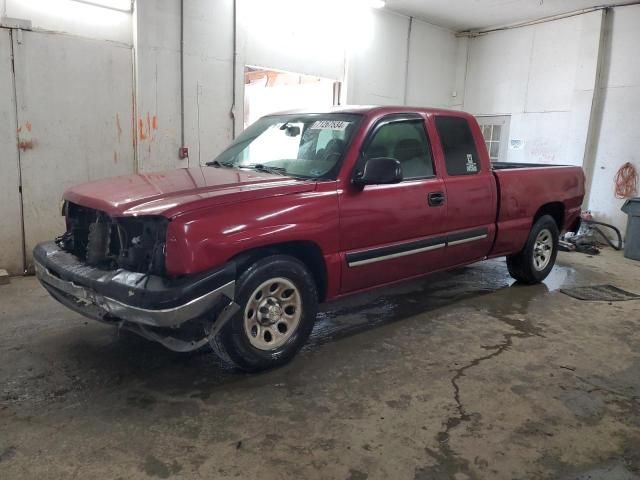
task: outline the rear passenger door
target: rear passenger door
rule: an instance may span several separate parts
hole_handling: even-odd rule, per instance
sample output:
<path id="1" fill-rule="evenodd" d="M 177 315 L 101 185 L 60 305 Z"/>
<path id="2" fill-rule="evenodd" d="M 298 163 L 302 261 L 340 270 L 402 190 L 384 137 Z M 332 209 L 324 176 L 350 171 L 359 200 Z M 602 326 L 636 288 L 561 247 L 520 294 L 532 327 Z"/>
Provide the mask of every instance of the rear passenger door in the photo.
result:
<path id="1" fill-rule="evenodd" d="M 446 225 L 447 247 L 446 253 L 448 266 L 463 264 L 482 259 L 490 252 L 495 234 L 495 223 L 497 210 L 496 185 L 481 132 L 471 117 L 464 114 L 457 115 L 453 113 L 432 116 L 433 125 L 438 139 L 436 151 L 441 160 L 439 164 L 445 166 L 444 179 L 446 190 L 447 214 Z"/>
<path id="2" fill-rule="evenodd" d="M 371 130 L 362 147 L 353 175 L 361 171 L 367 159 L 384 157 L 397 159 L 401 164 L 404 180 L 400 183 L 388 185 L 368 185 L 363 188 L 350 183 L 340 196 L 341 249 L 344 253 L 342 273 L 342 293 L 359 290 L 418 275 L 443 267 L 445 242 L 443 234 L 446 216 L 446 205 L 437 199 L 444 195 L 444 183 L 434 172 L 432 152 L 425 129 L 425 119 L 419 115 L 403 114 L 384 117 Z"/>

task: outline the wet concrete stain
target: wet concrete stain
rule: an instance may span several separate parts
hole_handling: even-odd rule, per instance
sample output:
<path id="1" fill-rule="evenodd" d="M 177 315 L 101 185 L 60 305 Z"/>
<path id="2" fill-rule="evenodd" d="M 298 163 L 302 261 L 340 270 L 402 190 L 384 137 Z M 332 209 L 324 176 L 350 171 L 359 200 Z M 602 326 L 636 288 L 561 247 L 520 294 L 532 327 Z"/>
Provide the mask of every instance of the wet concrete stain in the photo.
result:
<path id="1" fill-rule="evenodd" d="M 3 301 L 6 290 L 0 290 L 0 426 L 5 444 L 0 443 L 0 478 L 60 478 L 69 464 L 77 465 L 81 476 L 95 478 L 189 478 L 197 475 L 207 478 L 414 478 L 418 479 L 533 478 L 637 478 L 640 466 L 640 391 L 638 350 L 640 310 L 630 302 L 621 308 L 604 305 L 591 307 L 557 293 L 557 288 L 599 281 L 612 277 L 587 265 L 559 266 L 545 285 L 523 287 L 508 279 L 503 261 L 493 261 L 324 305 L 308 346 L 290 366 L 260 375 L 241 374 L 205 352 L 187 356 L 174 354 L 133 335 L 114 332 L 58 308 L 34 283 L 21 283 L 18 305 Z M 509 403 L 520 405 L 521 411 L 494 412 Z M 58 441 L 48 440 L 54 431 Z"/>
<path id="2" fill-rule="evenodd" d="M 152 455 L 146 457 L 142 470 L 150 477 L 167 478 L 182 471 L 182 466 L 178 462 L 174 460 L 170 463 L 166 463 L 161 461 Z"/>
<path id="3" fill-rule="evenodd" d="M 346 480 L 367 480 L 368 478 L 368 474 L 355 469 L 350 469 L 349 471 L 349 475 Z"/>
<path id="4" fill-rule="evenodd" d="M 15 446 L 9 446 L 0 452 L 0 462 L 6 462 L 11 460 L 16 456 L 16 452 L 17 450 Z"/>

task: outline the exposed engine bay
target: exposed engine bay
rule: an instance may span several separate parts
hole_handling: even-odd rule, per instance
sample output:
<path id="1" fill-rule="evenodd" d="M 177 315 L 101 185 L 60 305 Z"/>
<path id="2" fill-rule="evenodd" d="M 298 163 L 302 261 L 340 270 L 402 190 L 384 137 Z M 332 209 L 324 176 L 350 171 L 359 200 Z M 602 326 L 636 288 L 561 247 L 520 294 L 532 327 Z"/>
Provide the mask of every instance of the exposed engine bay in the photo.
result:
<path id="1" fill-rule="evenodd" d="M 65 201 L 63 212 L 66 219 L 67 231 L 56 239 L 56 244 L 62 249 L 71 253 L 91 266 L 107 269 L 121 268 L 135 272 L 159 275 L 164 273 L 165 242 L 168 219 L 161 217 L 149 216 L 112 218 L 103 212 Z"/>

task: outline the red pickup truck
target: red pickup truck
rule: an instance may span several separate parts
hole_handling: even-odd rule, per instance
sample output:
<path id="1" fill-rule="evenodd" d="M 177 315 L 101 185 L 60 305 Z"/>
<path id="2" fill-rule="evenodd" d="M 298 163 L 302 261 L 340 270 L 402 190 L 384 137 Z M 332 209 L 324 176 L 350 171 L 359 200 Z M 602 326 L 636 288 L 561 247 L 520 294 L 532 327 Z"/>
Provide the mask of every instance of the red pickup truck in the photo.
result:
<path id="1" fill-rule="evenodd" d="M 580 167 L 497 163 L 491 164 L 479 126 L 472 115 L 457 111 L 401 107 L 341 107 L 322 112 L 288 112 L 266 116 L 248 128 L 222 153 L 206 166 L 99 180 L 72 188 L 64 193 L 65 234 L 34 249 L 34 262 L 38 278 L 55 299 L 84 315 L 130 330 L 176 351 L 191 351 L 209 344 L 219 355 L 246 370 L 259 370 L 284 364 L 298 352 L 312 330 L 319 302 L 493 257 L 506 256 L 509 273 L 520 282 L 533 283 L 543 281 L 554 265 L 560 232 L 576 228 L 584 193 L 584 176 Z"/>

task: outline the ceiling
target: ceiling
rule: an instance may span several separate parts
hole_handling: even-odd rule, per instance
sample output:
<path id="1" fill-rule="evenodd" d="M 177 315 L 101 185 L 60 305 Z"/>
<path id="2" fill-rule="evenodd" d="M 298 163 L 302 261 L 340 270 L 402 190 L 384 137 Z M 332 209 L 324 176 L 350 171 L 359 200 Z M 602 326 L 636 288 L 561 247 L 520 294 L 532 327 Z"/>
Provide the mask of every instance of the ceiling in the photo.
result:
<path id="1" fill-rule="evenodd" d="M 400 13 L 422 19 L 428 22 L 458 31 L 473 29 L 480 29 L 539 19 L 544 17 L 566 13 L 596 6 L 624 3 L 618 0 L 453 0 L 387 0 L 387 8 Z"/>

